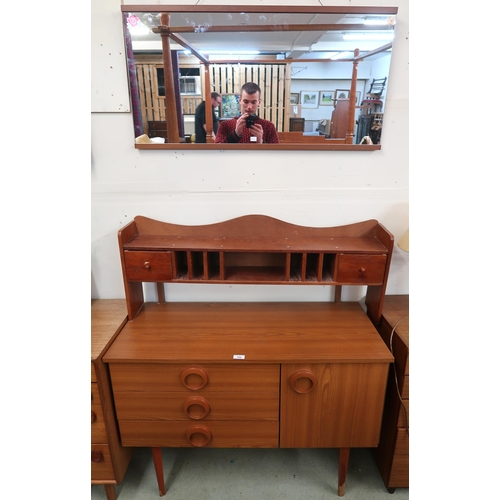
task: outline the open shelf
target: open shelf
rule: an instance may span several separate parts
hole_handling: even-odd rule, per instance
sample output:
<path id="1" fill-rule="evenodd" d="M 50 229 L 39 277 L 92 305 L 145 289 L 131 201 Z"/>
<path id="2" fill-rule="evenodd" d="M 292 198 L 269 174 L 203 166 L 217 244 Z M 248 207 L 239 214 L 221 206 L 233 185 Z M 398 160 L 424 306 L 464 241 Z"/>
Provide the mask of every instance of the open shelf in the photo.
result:
<path id="1" fill-rule="evenodd" d="M 172 265 L 172 275 L 174 281 L 209 281 L 242 283 L 246 282 L 259 283 L 286 282 L 312 282 L 333 283 L 336 254 L 327 254 L 315 252 L 309 253 L 247 252 L 220 252 L 184 251 L 178 250 L 173 252 Z"/>

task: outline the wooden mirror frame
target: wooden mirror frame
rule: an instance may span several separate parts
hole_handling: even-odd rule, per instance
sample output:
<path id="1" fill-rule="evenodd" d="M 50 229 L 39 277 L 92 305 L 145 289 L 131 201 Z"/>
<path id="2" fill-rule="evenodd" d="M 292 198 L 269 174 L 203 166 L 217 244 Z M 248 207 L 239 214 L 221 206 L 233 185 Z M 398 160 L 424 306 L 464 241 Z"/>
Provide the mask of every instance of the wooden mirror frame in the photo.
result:
<path id="1" fill-rule="evenodd" d="M 243 12 L 256 13 L 272 13 L 361 14 L 397 15 L 398 7 L 385 7 L 297 6 L 187 5 L 121 5 L 121 13 L 134 13 L 153 12 L 161 14 L 161 25 L 154 31 L 161 35 L 165 83 L 165 101 L 170 103 L 165 110 L 168 142 L 161 144 L 135 144 L 135 149 L 156 150 L 250 150 L 331 150 L 372 151 L 381 149 L 381 144 L 353 144 L 355 119 L 357 70 L 359 61 L 392 47 L 392 42 L 360 56 L 357 48 L 354 53 L 354 58 L 347 60 L 353 64 L 349 101 L 348 124 L 345 139 L 327 139 L 323 142 L 283 143 L 276 144 L 230 143 L 214 143 L 209 133 L 213 130 L 212 116 L 209 112 L 206 117 L 207 143 L 190 143 L 180 142 L 177 118 L 177 101 L 175 93 L 173 63 L 170 50 L 171 39 L 188 49 L 204 64 L 205 81 L 209 81 L 209 72 L 210 62 L 184 39 L 181 35 L 170 30 L 170 13 L 190 12 L 225 13 Z M 205 102 L 210 102 L 211 88 L 206 84 L 202 92 Z M 217 63 L 227 63 L 230 61 L 217 61 Z M 286 62 L 302 61 L 299 59 Z"/>

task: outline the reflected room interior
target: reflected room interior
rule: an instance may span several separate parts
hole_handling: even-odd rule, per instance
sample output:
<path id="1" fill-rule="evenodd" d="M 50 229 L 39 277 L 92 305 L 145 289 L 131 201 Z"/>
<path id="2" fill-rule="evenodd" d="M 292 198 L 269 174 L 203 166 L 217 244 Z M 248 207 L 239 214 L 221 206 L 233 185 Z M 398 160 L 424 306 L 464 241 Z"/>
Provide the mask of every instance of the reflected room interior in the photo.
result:
<path id="1" fill-rule="evenodd" d="M 213 126 L 211 115 L 207 113 L 207 144 L 194 144 L 194 119 L 196 107 L 203 101 L 210 102 L 210 92 L 218 92 L 222 97 L 222 105 L 214 110 L 219 122 L 239 115 L 238 97 L 241 86 L 248 81 L 256 82 L 262 90 L 258 116 L 274 123 L 280 140 L 280 145 L 251 145 L 276 149 L 381 149 L 385 101 L 390 80 L 389 73 L 397 10 L 393 7 L 314 7 L 144 6 L 122 6 L 122 11 L 136 143 L 138 149 L 200 148 L 209 149 L 236 146 L 214 144 L 211 133 Z"/>

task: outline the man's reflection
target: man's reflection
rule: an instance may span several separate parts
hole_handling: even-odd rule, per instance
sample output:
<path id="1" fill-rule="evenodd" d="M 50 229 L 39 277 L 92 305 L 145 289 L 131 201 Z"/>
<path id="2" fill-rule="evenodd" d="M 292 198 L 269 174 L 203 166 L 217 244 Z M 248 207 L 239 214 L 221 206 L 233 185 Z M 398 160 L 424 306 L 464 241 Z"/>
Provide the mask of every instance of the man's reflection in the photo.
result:
<path id="1" fill-rule="evenodd" d="M 278 137 L 275 126 L 272 122 L 258 117 L 256 114 L 261 101 L 261 90 L 259 86 L 252 82 L 247 82 L 241 87 L 240 98 L 240 111 L 242 114 L 237 118 L 221 122 L 219 126 L 215 139 L 215 143 L 279 143 Z"/>
<path id="2" fill-rule="evenodd" d="M 197 107 L 195 113 L 195 125 L 196 143 L 206 143 L 206 104 L 203 100 Z M 221 105 L 221 98 L 220 94 L 216 92 L 211 92 L 211 106 L 213 129 L 212 135 L 215 140 L 215 135 L 218 129 L 218 124 L 216 115 L 214 109 L 215 108 Z"/>

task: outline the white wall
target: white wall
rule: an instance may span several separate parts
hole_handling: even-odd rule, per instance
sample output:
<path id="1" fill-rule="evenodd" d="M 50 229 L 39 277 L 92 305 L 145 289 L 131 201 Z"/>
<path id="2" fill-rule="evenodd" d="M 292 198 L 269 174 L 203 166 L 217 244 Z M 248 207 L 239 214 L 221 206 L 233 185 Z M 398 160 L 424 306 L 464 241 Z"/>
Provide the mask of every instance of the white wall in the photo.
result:
<path id="1" fill-rule="evenodd" d="M 93 112 L 91 116 L 92 222 L 92 298 L 118 298 L 124 296 L 116 232 L 138 214 L 169 222 L 192 225 L 217 222 L 243 215 L 255 213 L 265 214 L 296 224 L 315 226 L 336 226 L 373 218 L 378 220 L 393 233 L 396 241 L 408 227 L 409 178 L 408 173 L 408 2 L 404 0 L 387 0 L 384 5 L 399 7 L 384 119 L 382 150 L 371 152 L 267 152 L 207 151 L 147 151 L 134 149 L 132 114 L 116 107 L 116 112 Z M 304 298 L 302 287 L 223 287 L 172 285 L 167 291 L 169 298 L 180 300 L 267 300 Z M 108 30 L 121 28 L 120 0 L 92 0 L 92 46 L 109 41 Z M 395 247 L 388 288 L 389 294 L 408 293 L 408 255 Z M 109 87 L 121 88 L 127 83 L 125 73 L 120 70 L 92 74 L 93 89 L 98 90 L 101 76 Z M 308 287 L 308 297 L 318 301 L 330 297 L 330 288 Z M 381 2 L 370 0 L 336 1 L 334 5 L 365 6 L 378 6 Z M 107 26 L 95 21 L 94 3 L 107 11 Z M 317 1 L 305 2 L 276 1 L 276 5 L 318 5 Z M 360 292 L 347 289 L 346 297 L 356 301 Z M 121 38 L 116 41 L 116 51 L 124 46 Z M 182 3 L 159 1 L 160 5 Z M 134 0 L 126 3 L 154 3 Z M 211 2 L 225 5 L 238 2 Z"/>

